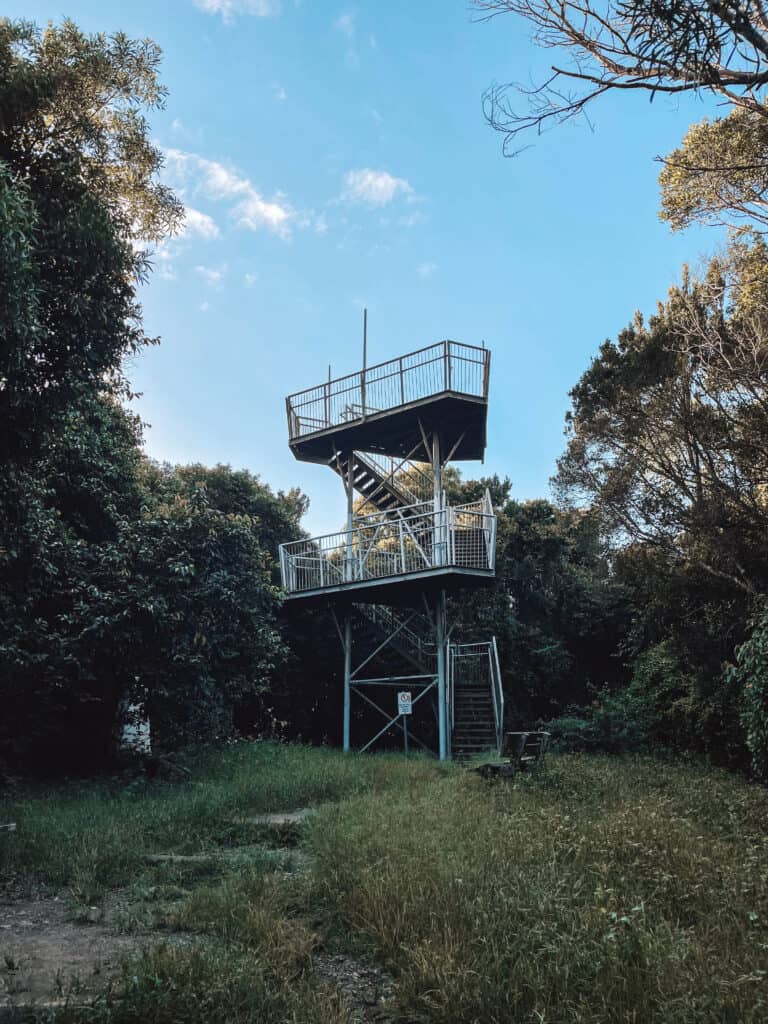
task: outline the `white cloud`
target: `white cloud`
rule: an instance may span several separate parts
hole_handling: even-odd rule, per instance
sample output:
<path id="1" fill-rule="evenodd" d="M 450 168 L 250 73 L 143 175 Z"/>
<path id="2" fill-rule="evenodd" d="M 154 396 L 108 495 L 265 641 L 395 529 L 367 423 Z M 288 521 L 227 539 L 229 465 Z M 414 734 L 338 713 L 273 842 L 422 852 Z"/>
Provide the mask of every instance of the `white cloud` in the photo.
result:
<path id="1" fill-rule="evenodd" d="M 404 179 L 395 177 L 385 171 L 364 168 L 350 171 L 345 175 L 345 190 L 342 198 L 353 201 L 361 202 L 374 206 L 382 206 L 388 204 L 399 195 L 409 196 L 413 194 L 413 187 Z"/>
<path id="2" fill-rule="evenodd" d="M 322 235 L 326 233 L 329 227 L 325 213 L 320 213 L 317 217 L 314 223 L 314 229 L 316 233 Z"/>
<path id="3" fill-rule="evenodd" d="M 280 0 L 194 0 L 195 6 L 205 13 L 212 15 L 220 15 L 225 24 L 231 24 L 238 14 L 260 17 L 274 17 L 280 14 L 281 8 Z"/>
<path id="4" fill-rule="evenodd" d="M 433 262 L 423 262 L 417 266 L 416 273 L 421 277 L 425 279 L 431 278 L 437 269 L 437 264 Z"/>
<path id="5" fill-rule="evenodd" d="M 205 301 L 199 305 L 199 310 L 204 313 L 210 310 L 211 307 L 209 301 Z"/>
<path id="6" fill-rule="evenodd" d="M 257 282 L 258 278 L 258 274 L 254 272 L 246 272 L 243 279 L 246 287 L 252 287 Z"/>
<path id="7" fill-rule="evenodd" d="M 184 222 L 178 237 L 189 238 L 199 238 L 205 240 L 211 240 L 220 237 L 220 231 L 214 219 L 208 215 L 192 207 L 185 207 Z"/>
<path id="8" fill-rule="evenodd" d="M 334 22 L 334 28 L 343 34 L 349 39 L 353 39 L 355 32 L 355 14 L 348 12 L 340 15 Z"/>
<path id="9" fill-rule="evenodd" d="M 355 14 L 352 12 L 345 12 L 338 16 L 333 23 L 334 29 L 346 38 L 345 63 L 350 70 L 358 70 L 361 63 L 360 56 L 357 47 Z"/>
<path id="10" fill-rule="evenodd" d="M 285 101 L 287 98 L 287 92 L 283 86 L 279 85 L 279 83 L 273 82 L 271 86 L 272 93 L 274 98 L 279 101 Z"/>
<path id="11" fill-rule="evenodd" d="M 294 212 L 286 205 L 276 202 L 265 201 L 255 190 L 250 190 L 235 208 L 234 213 L 240 226 L 256 231 L 262 228 L 266 228 L 281 236 L 286 237 L 288 233 L 288 224 Z"/>
<path id="12" fill-rule="evenodd" d="M 398 226 L 406 228 L 411 228 L 426 222 L 427 218 L 420 210 L 413 211 L 398 218 Z"/>
<path id="13" fill-rule="evenodd" d="M 219 290 L 222 286 L 227 273 L 227 265 L 224 264 L 219 267 L 211 267 L 203 265 L 198 265 L 194 268 L 196 273 L 203 278 L 206 284 Z"/>
<path id="14" fill-rule="evenodd" d="M 191 185 L 193 191 L 198 192 L 210 199 L 218 201 L 233 201 L 230 211 L 237 224 L 250 230 L 266 229 L 282 237 L 288 237 L 295 212 L 281 194 L 269 201 L 259 192 L 248 178 L 224 164 L 176 149 L 166 149 L 165 153 L 167 170 L 177 186 Z"/>

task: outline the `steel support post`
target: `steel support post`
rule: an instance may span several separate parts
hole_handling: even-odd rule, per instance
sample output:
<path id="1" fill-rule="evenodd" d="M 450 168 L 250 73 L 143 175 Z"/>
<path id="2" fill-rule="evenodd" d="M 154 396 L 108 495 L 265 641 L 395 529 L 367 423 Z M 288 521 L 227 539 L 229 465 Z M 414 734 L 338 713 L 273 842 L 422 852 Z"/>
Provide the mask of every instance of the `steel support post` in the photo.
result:
<path id="1" fill-rule="evenodd" d="M 443 761 L 449 758 L 449 745 L 446 698 L 446 677 L 447 673 L 446 656 L 446 595 L 445 590 L 441 590 L 438 596 L 435 609 L 435 634 L 437 657 L 438 702 L 439 759 Z"/>
<path id="2" fill-rule="evenodd" d="M 433 504 L 434 516 L 433 539 L 433 565 L 440 566 L 445 564 L 445 555 L 442 526 L 444 517 L 442 487 L 442 462 L 441 441 L 439 431 L 433 431 L 432 438 L 432 464 L 434 483 L 434 493 Z"/>
<path id="3" fill-rule="evenodd" d="M 348 583 L 354 579 L 353 561 L 354 557 L 353 535 L 354 515 L 354 487 L 353 468 L 354 452 L 350 449 L 347 453 L 347 472 L 345 481 L 345 488 L 347 503 L 347 530 L 345 568 L 345 579 Z"/>
<path id="4" fill-rule="evenodd" d="M 352 657 L 352 641 L 351 612 L 347 610 L 344 620 L 344 696 L 343 719 L 343 752 L 349 752 L 350 748 L 351 693 Z"/>

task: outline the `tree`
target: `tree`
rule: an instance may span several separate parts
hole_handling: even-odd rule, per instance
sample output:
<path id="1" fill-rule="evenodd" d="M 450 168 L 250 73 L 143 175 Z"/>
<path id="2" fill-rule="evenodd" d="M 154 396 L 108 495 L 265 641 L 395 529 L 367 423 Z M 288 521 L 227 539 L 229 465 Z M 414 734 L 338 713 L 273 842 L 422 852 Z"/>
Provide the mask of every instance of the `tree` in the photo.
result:
<path id="1" fill-rule="evenodd" d="M 741 690 L 742 697 L 740 709 L 742 723 L 745 729 L 747 746 L 750 752 L 753 771 L 761 781 L 768 782 L 768 609 L 763 601 L 752 623 L 752 631 L 748 638 L 736 651 L 736 664 L 729 666 L 725 677 Z"/>
<path id="2" fill-rule="evenodd" d="M 123 33 L 86 35 L 68 18 L 58 27 L 50 25 L 42 31 L 29 22 L 0 20 L 0 61 L 3 102 L 0 115 L 0 160 L 23 178 L 46 166 L 73 161 L 88 194 L 98 199 L 131 238 L 159 241 L 177 228 L 183 210 L 178 199 L 156 176 L 162 165 L 162 152 L 149 140 L 149 130 L 143 111 L 163 107 L 167 91 L 158 78 L 161 50 L 151 39 L 133 40 Z"/>
<path id="3" fill-rule="evenodd" d="M 156 179 L 160 158 L 140 109 L 162 103 L 164 92 L 157 79 L 158 49 L 148 42 L 134 42 L 124 36 L 84 35 L 70 22 L 40 32 L 29 24 L 1 19 L 0 24 L 0 472 L 0 699 L 5 710 L 0 727 L 0 747 L 13 757 L 41 752 L 53 760 L 63 749 L 88 756 L 104 741 L 104 718 L 109 723 L 119 675 L 110 661 L 110 651 L 91 643 L 88 631 L 130 571 L 123 540 L 126 526 L 139 516 L 141 505 L 138 477 L 140 431 L 136 420 L 123 412 L 118 400 L 129 391 L 122 369 L 123 360 L 150 342 L 143 329 L 135 286 L 147 269 L 147 257 L 132 244 L 138 235 L 157 238 L 177 224 L 181 205 Z"/>
<path id="4" fill-rule="evenodd" d="M 111 37 L 83 35 L 70 21 L 41 33 L 29 24 L 0 20 L 0 264 L 4 285 L 0 302 L 0 461 L 36 458 L 45 441 L 52 419 L 88 388 L 119 394 L 127 392 L 121 361 L 152 341 L 144 333 L 134 287 L 147 271 L 147 255 L 130 244 L 138 237 L 158 238 L 178 224 L 182 207 L 169 191 L 155 180 L 162 156 L 149 140 L 141 105 L 160 106 L 165 94 L 156 77 L 159 50 L 147 41 L 137 43 L 120 34 Z"/>
<path id="5" fill-rule="evenodd" d="M 639 315 L 615 342 L 606 342 L 571 394 L 574 406 L 567 419 L 571 438 L 559 465 L 557 482 L 562 496 L 589 500 L 609 530 L 620 539 L 653 544 L 679 565 L 693 562 L 726 586 L 754 596 L 768 577 L 768 565 L 762 541 L 768 522 L 765 482 L 768 478 L 768 356 L 765 340 L 768 321 L 768 276 L 765 247 L 739 244 L 711 263 L 703 279 L 686 277 L 682 286 L 674 288 L 647 325 Z"/>
<path id="6" fill-rule="evenodd" d="M 563 501 L 587 502 L 616 547 L 612 562 L 617 579 L 623 584 L 632 624 L 624 643 L 625 656 L 634 660 L 633 695 L 654 701 L 654 735 L 731 763 L 744 761 L 744 734 L 739 722 L 739 677 L 722 671 L 747 636 L 754 608 L 768 589 L 768 556 L 763 542 L 768 524 L 768 301 L 768 275 L 765 244 L 738 243 L 710 263 L 701 279 L 687 274 L 647 324 L 639 317 L 615 341 L 606 343 L 572 392 L 568 448 L 559 463 L 557 485 Z"/>
<path id="7" fill-rule="evenodd" d="M 546 500 L 519 502 L 510 498 L 511 481 L 494 477 L 475 480 L 451 479 L 450 500 L 456 504 L 477 499 L 487 488 L 492 495 L 497 519 L 496 572 L 492 586 L 463 594 L 451 602 L 449 618 L 457 623 L 457 632 L 465 642 L 488 640 L 489 634 L 497 637 L 510 724 L 525 728 L 537 720 L 560 713 L 565 706 L 587 699 L 593 688 L 614 682 L 622 667 L 616 652 L 624 624 L 621 606 L 621 591 L 613 579 L 605 544 L 593 517 L 580 511 L 561 510 Z"/>
<path id="8" fill-rule="evenodd" d="M 768 121 L 764 111 L 738 108 L 722 118 L 711 120 L 706 118 L 689 129 L 681 145 L 666 158 L 659 179 L 662 197 L 662 217 L 676 230 L 684 228 L 694 222 L 739 228 L 748 227 L 762 231 L 768 228 Z"/>
<path id="9" fill-rule="evenodd" d="M 122 676 L 121 695 L 146 708 L 158 744 L 167 747 L 202 739 L 226 739 L 236 731 L 234 718 L 239 705 L 267 690 L 288 653 L 275 624 L 281 598 L 272 580 L 273 561 L 258 543 L 258 521 L 247 515 L 220 512 L 210 504 L 204 487 L 187 496 L 179 496 L 150 508 L 137 522 L 125 523 L 123 541 L 128 569 L 119 587 L 110 574 L 111 598 L 83 616 L 83 627 L 91 642 L 110 653 L 112 673 Z"/>
<path id="10" fill-rule="evenodd" d="M 137 474 L 140 457 L 137 423 L 111 398 L 92 394 L 54 418 L 47 452 L 34 465 L 6 463 L 0 478 L 0 696 L 5 713 L 0 718 L 0 762 L 41 770 L 99 764 L 108 752 L 110 734 L 124 681 L 118 649 L 95 641 L 94 631 L 132 573 L 124 536 L 139 515 L 142 503 Z"/>
<path id="11" fill-rule="evenodd" d="M 570 60 L 552 67 L 550 76 L 534 89 L 519 89 L 529 98 L 529 111 L 519 112 L 510 104 L 510 85 L 491 88 L 485 98 L 487 116 L 493 126 L 505 134 L 505 149 L 515 145 L 519 134 L 531 128 L 540 133 L 546 127 L 584 114 L 592 102 L 609 91 L 646 91 L 649 95 L 709 91 L 736 108 L 766 117 L 760 91 L 768 84 L 768 12 L 761 0 L 746 3 L 730 0 L 713 4 L 700 0 L 680 0 L 674 4 L 657 0 L 565 0 L 473 0 L 476 7 L 486 19 L 507 13 L 519 15 L 533 27 L 535 41 L 544 48 L 564 50 Z"/>
<path id="12" fill-rule="evenodd" d="M 218 465 L 212 468 L 197 464 L 173 466 L 145 462 L 142 485 L 146 492 L 167 501 L 175 497 L 191 497 L 196 490 L 203 488 L 212 508 L 225 514 L 247 516 L 253 519 L 256 525 L 260 545 L 277 561 L 279 544 L 298 539 L 302 536 L 300 522 L 308 508 L 308 498 L 297 488 L 276 494 L 255 475 L 246 470 L 233 470 L 229 465 Z"/>

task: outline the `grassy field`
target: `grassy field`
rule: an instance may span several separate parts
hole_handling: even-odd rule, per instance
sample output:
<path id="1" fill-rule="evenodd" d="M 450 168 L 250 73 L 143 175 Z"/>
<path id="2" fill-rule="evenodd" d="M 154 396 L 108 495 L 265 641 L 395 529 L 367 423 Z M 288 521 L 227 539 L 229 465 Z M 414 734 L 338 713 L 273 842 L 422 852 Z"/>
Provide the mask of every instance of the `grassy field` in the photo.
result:
<path id="1" fill-rule="evenodd" d="M 113 996 L 92 1007 L 59 1010 L 58 1021 L 130 1022 L 343 1022 L 351 1019 L 342 994 L 312 971 L 313 952 L 321 948 L 368 955 L 393 972 L 397 994 L 387 1019 L 437 1024 L 602 1022 L 756 1024 L 768 1018 L 768 793 L 740 779 L 706 767 L 642 759 L 554 756 L 540 774 L 510 783 L 486 783 L 459 768 L 399 757 L 345 757 L 332 751 L 243 743 L 201 760 L 185 782 L 66 787 L 2 809 L 3 820 L 17 820 L 18 830 L 0 840 L 0 876 L 21 893 L 67 892 L 73 904 L 120 905 L 125 928 L 151 924 L 168 935 L 131 961 Z M 307 806 L 321 808 L 308 822 L 276 831 L 254 829 L 247 815 Z M 209 860 L 147 863 L 147 853 L 213 854 Z M 274 850 L 297 845 L 305 857 Z"/>

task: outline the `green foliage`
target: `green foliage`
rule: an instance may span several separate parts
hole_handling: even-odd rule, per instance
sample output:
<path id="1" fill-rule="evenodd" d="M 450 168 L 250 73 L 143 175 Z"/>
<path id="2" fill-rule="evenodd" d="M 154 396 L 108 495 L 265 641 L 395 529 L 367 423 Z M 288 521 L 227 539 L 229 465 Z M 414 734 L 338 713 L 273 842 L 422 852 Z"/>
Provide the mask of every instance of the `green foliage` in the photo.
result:
<path id="1" fill-rule="evenodd" d="M 546 727 L 559 749 L 571 751 L 603 751 L 611 753 L 624 753 L 647 750 L 651 747 L 657 724 L 657 719 L 652 696 L 638 692 L 633 685 L 612 692 L 603 689 L 595 701 L 586 709 L 573 709 L 568 713 L 547 723 Z"/>
<path id="2" fill-rule="evenodd" d="M 763 243 L 735 244 L 711 263 L 702 279 L 685 278 L 646 325 L 639 316 L 614 342 L 607 342 L 572 392 L 568 449 L 559 462 L 558 484 L 562 499 L 588 502 L 601 527 L 610 533 L 617 550 L 611 562 L 629 605 L 632 623 L 624 644 L 626 660 L 636 659 L 634 691 L 653 698 L 656 720 L 652 733 L 654 741 L 704 752 L 724 763 L 740 764 L 746 757 L 738 710 L 740 698 L 735 678 L 721 671 L 745 636 L 754 599 L 768 587 L 768 565 L 763 539 L 768 523 L 764 484 L 768 446 L 764 371 L 765 331 L 768 324 L 768 254 Z"/>
<path id="3" fill-rule="evenodd" d="M 150 40 L 133 40 L 124 33 L 86 35 L 69 18 L 40 30 L 29 22 L 0 19 L 0 63 L 3 69 L 3 119 L 0 134 L 0 159 L 25 169 L 75 158 L 88 195 L 96 198 L 135 238 L 157 240 L 176 230 L 183 212 L 180 202 L 156 177 L 162 163 L 161 150 L 151 142 L 144 111 L 163 107 L 167 92 L 157 77 L 162 51 Z"/>
<path id="4" fill-rule="evenodd" d="M 150 142 L 140 106 L 161 104 L 164 92 L 156 80 L 157 50 L 150 43 L 136 43 L 124 37 L 83 36 L 70 21 L 41 33 L 28 24 L 1 19 L 0 24 L 0 231 L 0 264 L 4 285 L 0 310 L 0 459 L 28 462 L 43 450 L 56 418 L 88 388 L 100 392 L 126 390 L 120 362 L 150 342 L 143 331 L 135 291 L 136 280 L 146 271 L 146 258 L 130 245 L 138 227 L 152 238 L 174 228 L 180 217 L 180 203 L 154 179 L 162 158 Z"/>
<path id="5" fill-rule="evenodd" d="M 134 240 L 158 240 L 178 225 L 182 206 L 157 178 L 162 153 L 152 144 L 143 111 L 162 105 L 166 93 L 158 79 L 159 49 L 149 41 L 134 41 L 122 34 L 86 36 L 69 21 L 41 32 L 29 24 L 0 20 L 0 245 L 0 462 L 0 697 L 6 710 L 0 722 L 0 761 L 43 769 L 99 764 L 111 749 L 117 709 L 127 700 L 149 712 L 160 745 L 231 735 L 237 710 L 263 692 L 283 665 L 287 651 L 277 630 L 277 544 L 297 536 L 305 502 L 299 491 L 275 495 L 252 475 L 225 467 L 155 468 L 142 458 L 140 424 L 118 404 L 129 391 L 122 362 L 148 344 L 134 290 L 149 265 Z M 259 727 L 257 707 L 246 715 L 246 727 Z"/>
<path id="6" fill-rule="evenodd" d="M 768 165 L 768 118 L 761 105 L 755 109 L 734 109 L 727 116 L 711 120 L 706 118 L 690 127 L 681 145 L 666 158 L 659 178 L 662 200 L 662 217 L 678 230 L 696 222 L 720 225 L 759 225 L 764 229 L 767 223 L 765 170 Z"/>
<path id="7" fill-rule="evenodd" d="M 280 491 L 276 494 L 255 475 L 246 470 L 234 470 L 229 466 L 220 464 L 212 468 L 197 464 L 174 466 L 145 463 L 142 475 L 142 489 L 156 501 L 168 503 L 177 498 L 188 498 L 202 488 L 211 507 L 224 514 L 248 517 L 258 525 L 259 540 L 263 548 L 276 560 L 280 544 L 301 537 L 300 521 L 308 508 L 308 501 L 298 488 L 293 488 L 286 494 Z"/>
<path id="8" fill-rule="evenodd" d="M 495 510 L 498 518 L 496 575 L 492 588 L 461 596 L 452 609 L 464 638 L 482 640 L 490 633 L 497 636 L 511 728 L 530 726 L 537 719 L 550 717 L 569 704 L 584 701 L 591 689 L 613 678 L 621 668 L 614 654 L 623 622 L 622 595 L 611 575 L 606 549 L 592 516 L 561 509 L 544 500 L 517 502 L 509 498 L 509 481 L 502 485 L 496 480 Z M 486 481 L 463 483 L 464 493 L 478 490 Z"/>
<path id="9" fill-rule="evenodd" d="M 746 735 L 746 744 L 750 752 L 753 771 L 761 781 L 768 782 L 768 610 L 764 605 L 752 623 L 752 630 L 748 638 L 736 651 L 736 664 L 726 668 L 726 678 L 740 688 L 741 694 L 741 719 Z"/>

